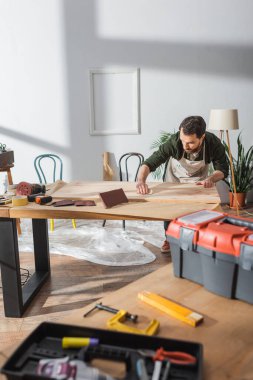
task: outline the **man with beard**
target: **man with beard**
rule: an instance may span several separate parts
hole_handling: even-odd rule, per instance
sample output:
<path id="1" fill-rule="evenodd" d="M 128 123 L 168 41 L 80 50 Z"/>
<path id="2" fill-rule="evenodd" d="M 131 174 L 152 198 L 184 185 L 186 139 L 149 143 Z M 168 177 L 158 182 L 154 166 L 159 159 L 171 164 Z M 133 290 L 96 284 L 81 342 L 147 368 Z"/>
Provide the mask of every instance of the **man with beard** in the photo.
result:
<path id="1" fill-rule="evenodd" d="M 168 141 L 161 145 L 157 151 L 144 161 L 139 171 L 137 181 L 137 193 L 142 194 L 148 194 L 149 190 L 146 180 L 150 172 L 155 171 L 161 164 L 166 163 L 166 182 L 181 183 L 196 183 L 196 185 L 201 185 L 207 188 L 213 187 L 216 182 L 227 177 L 229 168 L 229 165 L 226 158 L 225 149 L 219 138 L 215 135 L 206 131 L 206 124 L 204 120 L 201 116 L 189 116 L 183 120 L 179 127 L 179 131 L 171 136 Z M 162 254 L 170 251 L 169 243 L 165 240 L 161 249 Z M 214 171 L 209 176 L 209 164 L 212 163 Z M 164 221 L 165 232 L 167 229 L 170 221 Z"/>

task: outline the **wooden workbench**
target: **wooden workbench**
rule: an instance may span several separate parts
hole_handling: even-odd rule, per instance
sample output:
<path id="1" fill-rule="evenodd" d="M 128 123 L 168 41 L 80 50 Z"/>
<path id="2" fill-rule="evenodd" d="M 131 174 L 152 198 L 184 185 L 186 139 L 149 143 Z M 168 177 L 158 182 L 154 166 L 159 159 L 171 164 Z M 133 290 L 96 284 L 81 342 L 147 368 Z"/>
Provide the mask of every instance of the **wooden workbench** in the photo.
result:
<path id="1" fill-rule="evenodd" d="M 219 198 L 215 188 L 208 189 L 192 184 L 150 183 L 151 194 L 144 196 L 136 194 L 136 184 L 132 182 L 86 182 L 78 181 L 67 184 L 61 180 L 49 187 L 48 194 L 52 194 L 53 200 L 66 199 L 90 199 L 95 200 L 97 206 L 85 207 L 68 206 L 64 207 L 55 207 L 48 205 L 43 206 L 33 203 L 20 207 L 12 207 L 7 205 L 0 208 L 0 252 L 1 272 L 5 315 L 11 317 L 20 317 L 28 306 L 41 287 L 50 276 L 50 262 L 47 219 L 118 219 L 125 220 L 129 219 L 140 220 L 170 220 L 180 215 L 204 209 L 214 210 L 219 208 Z M 18 243 L 16 225 L 16 218 L 32 218 L 34 249 L 35 272 L 25 285 L 21 287 Z M 104 209 L 98 193 L 118 188 L 123 188 L 128 198 L 129 202 L 108 209 Z"/>
<path id="2" fill-rule="evenodd" d="M 172 273 L 172 266 L 171 264 L 117 291 L 101 300 L 105 304 L 117 308 L 122 308 L 139 315 L 140 323 L 139 327 L 145 327 L 151 319 L 155 318 L 159 320 L 161 325 L 158 336 L 201 342 L 204 346 L 204 368 L 205 380 L 251 380 L 253 376 L 253 306 L 241 301 L 223 298 L 207 291 L 201 286 L 187 280 L 175 278 Z M 77 181 L 72 189 L 76 194 L 66 192 L 68 185 L 52 189 L 53 195 L 56 199 L 66 198 L 95 199 L 97 203 L 96 207 L 87 207 L 80 209 L 73 207 L 56 209 L 49 206 L 40 206 L 32 204 L 25 207 L 15 208 L 4 207 L 0 208 L 0 220 L 9 222 L 12 218 L 23 217 L 41 220 L 45 236 L 47 224 L 44 219 L 51 218 L 61 218 L 118 219 L 122 218 L 164 220 L 189 212 L 204 208 L 213 209 L 217 207 L 218 197 L 214 189 L 205 189 L 198 187 L 198 197 L 194 196 L 195 185 L 154 184 L 153 193 L 149 196 L 135 196 L 134 191 L 135 184 L 127 184 L 128 190 L 133 196 L 129 204 L 124 204 L 109 210 L 103 209 L 97 194 L 95 190 L 106 191 L 111 189 L 118 188 L 119 182 L 115 183 L 117 187 L 112 183 L 87 183 L 87 187 L 82 183 L 83 188 L 79 195 L 81 184 Z M 167 316 L 137 299 L 137 293 L 143 290 L 153 291 L 196 311 L 204 316 L 204 323 L 195 328 Z M 84 319 L 83 314 L 90 309 L 92 304 L 62 321 L 69 324 L 106 328 L 106 321 L 111 315 L 103 311 L 95 311 Z M 24 307 L 14 309 L 15 313 L 23 313 Z M 13 222 L 11 231 L 15 239 L 15 226 Z M 14 256 L 17 260 L 18 253 L 14 248 Z M 126 190 L 124 183 L 120 184 Z M 45 255 L 42 249 L 41 254 Z M 132 195 L 127 193 L 128 197 Z"/>
<path id="3" fill-rule="evenodd" d="M 199 285 L 190 281 L 174 277 L 171 263 L 164 267 L 103 298 L 101 302 L 106 305 L 120 309 L 124 309 L 134 314 L 138 314 L 141 323 L 137 326 L 141 328 L 146 327 L 149 321 L 154 318 L 160 321 L 160 329 L 158 335 L 164 337 L 200 342 L 204 345 L 204 380 L 253 380 L 253 306 L 242 301 L 228 299 L 209 292 Z M 203 315 L 204 319 L 203 323 L 194 328 L 163 313 L 137 299 L 137 293 L 144 290 L 154 292 L 181 304 Z M 106 328 L 106 322 L 112 315 L 105 311 L 95 310 L 84 319 L 82 315 L 92 308 L 92 303 L 61 322 L 65 323 L 98 328 Z"/>
<path id="4" fill-rule="evenodd" d="M 70 219 L 74 218 L 79 219 L 126 219 L 167 220 L 172 219 L 184 213 L 188 213 L 200 210 L 204 208 L 213 210 L 218 208 L 220 200 L 215 187 L 208 189 L 192 184 L 154 183 L 150 183 L 151 194 L 145 195 L 136 194 L 136 182 L 103 181 L 99 182 L 90 182 L 78 181 L 67 183 L 58 180 L 50 189 L 47 194 L 52 196 L 54 200 L 68 199 L 79 200 L 95 200 L 96 206 L 85 207 L 67 206 L 63 207 L 41 206 L 34 203 L 30 203 L 26 206 L 9 208 L 10 218 L 28 218 L 39 219 L 48 218 Z M 128 203 L 121 204 L 109 209 L 105 209 L 99 196 L 99 192 L 103 192 L 113 190 L 119 188 L 123 189 L 129 201 Z"/>

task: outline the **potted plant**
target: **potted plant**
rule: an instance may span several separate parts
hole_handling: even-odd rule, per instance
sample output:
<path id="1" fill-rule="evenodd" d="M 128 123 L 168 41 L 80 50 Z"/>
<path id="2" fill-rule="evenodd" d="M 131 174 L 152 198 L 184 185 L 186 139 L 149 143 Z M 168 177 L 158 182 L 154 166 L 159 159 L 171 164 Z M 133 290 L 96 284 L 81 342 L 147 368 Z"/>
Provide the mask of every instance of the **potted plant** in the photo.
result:
<path id="1" fill-rule="evenodd" d="M 228 184 L 230 192 L 229 196 L 230 202 L 230 207 L 236 207 L 235 199 L 233 195 L 236 190 L 238 206 L 244 208 L 245 204 L 246 195 L 249 190 L 253 188 L 253 145 L 246 151 L 242 143 L 241 138 L 241 132 L 237 139 L 237 153 L 236 157 L 232 156 L 232 160 L 234 172 L 235 186 L 234 190 L 231 174 L 231 167 L 229 177 L 224 181 Z M 229 160 L 229 150 L 228 146 L 224 140 L 223 142 L 228 160 Z"/>
<path id="2" fill-rule="evenodd" d="M 160 145 L 165 144 L 163 143 L 167 142 L 172 134 L 173 133 L 165 132 L 167 131 L 162 131 L 161 130 L 160 135 L 151 145 L 150 148 L 155 150 L 159 149 Z M 165 168 L 166 163 L 164 163 L 155 170 L 152 174 L 155 179 L 159 180 L 163 179 L 163 176 Z"/>

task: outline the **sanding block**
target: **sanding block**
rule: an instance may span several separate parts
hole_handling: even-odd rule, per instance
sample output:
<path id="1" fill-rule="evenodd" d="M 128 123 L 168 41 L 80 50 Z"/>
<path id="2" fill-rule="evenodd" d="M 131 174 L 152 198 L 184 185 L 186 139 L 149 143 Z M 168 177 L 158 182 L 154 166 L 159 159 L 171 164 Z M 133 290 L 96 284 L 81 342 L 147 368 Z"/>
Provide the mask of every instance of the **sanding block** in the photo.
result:
<path id="1" fill-rule="evenodd" d="M 110 208 L 119 204 L 128 202 L 128 198 L 126 197 L 125 193 L 122 188 L 118 189 L 117 189 L 105 192 L 99 193 L 99 195 L 105 207 L 106 208 Z"/>
<path id="2" fill-rule="evenodd" d="M 194 327 L 196 327 L 199 323 L 203 321 L 203 316 L 187 308 L 180 305 L 161 296 L 157 294 L 145 291 L 138 293 L 138 298 L 148 304 L 164 312 L 169 315 L 186 323 Z"/>

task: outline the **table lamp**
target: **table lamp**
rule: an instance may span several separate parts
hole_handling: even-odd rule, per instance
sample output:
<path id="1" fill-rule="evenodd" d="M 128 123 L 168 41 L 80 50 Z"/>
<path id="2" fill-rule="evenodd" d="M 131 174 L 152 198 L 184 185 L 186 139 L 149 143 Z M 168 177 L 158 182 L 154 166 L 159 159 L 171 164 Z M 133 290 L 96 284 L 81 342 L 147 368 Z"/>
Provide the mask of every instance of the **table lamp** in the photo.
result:
<path id="1" fill-rule="evenodd" d="M 235 200 L 236 205 L 237 215 L 239 214 L 238 204 L 237 199 L 237 195 L 235 182 L 234 171 L 232 156 L 231 152 L 229 136 L 229 130 L 239 129 L 238 116 L 238 111 L 235 109 L 214 109 L 210 111 L 210 115 L 208 129 L 220 131 L 220 138 L 223 139 L 223 132 L 226 131 L 226 134 L 228 149 L 230 165 L 233 188 L 234 191 L 232 192 Z"/>

